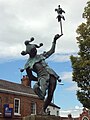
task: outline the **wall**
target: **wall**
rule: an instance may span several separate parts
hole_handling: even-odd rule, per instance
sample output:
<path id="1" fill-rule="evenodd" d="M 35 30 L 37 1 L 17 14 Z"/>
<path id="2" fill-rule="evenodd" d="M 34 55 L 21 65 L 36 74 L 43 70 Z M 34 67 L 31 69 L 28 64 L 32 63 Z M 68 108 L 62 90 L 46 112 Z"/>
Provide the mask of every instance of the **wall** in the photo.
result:
<path id="1" fill-rule="evenodd" d="M 12 94 L 0 93 L 1 102 L 0 109 L 0 119 L 5 120 L 7 120 L 5 119 L 10 120 L 10 117 L 9 119 L 7 117 L 6 119 L 2 117 L 4 117 L 4 104 L 12 104 L 13 105 L 13 109 L 14 107 L 14 98 L 16 98 L 20 99 L 20 115 L 18 116 L 14 115 L 14 109 L 12 114 L 12 119 L 11 120 L 13 119 L 20 120 L 22 117 L 27 116 L 31 114 L 31 106 L 30 106 L 32 101 L 34 101 L 35 102 L 37 106 L 36 113 L 38 114 L 41 109 L 42 105 L 43 105 L 43 101 L 38 99 L 39 98 L 35 98 L 30 96 L 24 96 Z"/>
<path id="2" fill-rule="evenodd" d="M 51 106 L 49 106 L 46 108 L 50 110 L 50 115 L 54 115 L 57 116 L 57 111 L 59 111 L 59 109 L 55 107 Z M 59 116 L 59 115 L 58 114 L 58 116 Z"/>

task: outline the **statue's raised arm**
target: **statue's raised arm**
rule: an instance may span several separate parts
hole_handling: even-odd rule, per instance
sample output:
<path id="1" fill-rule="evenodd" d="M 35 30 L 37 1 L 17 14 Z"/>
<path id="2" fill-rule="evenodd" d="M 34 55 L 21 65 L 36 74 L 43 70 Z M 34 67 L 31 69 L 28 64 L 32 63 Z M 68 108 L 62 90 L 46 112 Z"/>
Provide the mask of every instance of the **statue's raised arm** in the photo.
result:
<path id="1" fill-rule="evenodd" d="M 56 34 L 53 40 L 51 48 L 49 51 L 45 52 L 44 51 L 44 55 L 43 53 L 44 57 L 48 58 L 50 56 L 55 52 L 56 42 L 63 34 L 59 35 L 60 34 Z"/>

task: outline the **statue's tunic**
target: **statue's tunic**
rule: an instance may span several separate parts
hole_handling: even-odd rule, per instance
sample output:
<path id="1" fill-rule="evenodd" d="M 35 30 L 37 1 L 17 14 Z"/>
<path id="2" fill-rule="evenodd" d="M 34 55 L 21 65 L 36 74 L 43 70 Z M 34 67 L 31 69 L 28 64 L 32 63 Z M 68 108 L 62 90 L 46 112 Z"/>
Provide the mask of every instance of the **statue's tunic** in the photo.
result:
<path id="1" fill-rule="evenodd" d="M 43 54 L 37 55 L 34 58 L 29 58 L 26 64 L 25 64 L 25 67 L 24 67 L 25 69 L 29 67 L 29 69 L 30 69 L 36 72 L 37 71 L 37 74 L 39 78 L 41 75 L 45 74 L 46 75 L 46 74 L 51 74 L 57 78 L 60 77 L 56 74 L 56 72 L 48 66 L 48 64 L 45 61 L 46 58 L 43 56 Z M 36 71 L 34 70 L 35 67 Z M 40 66 L 40 65 L 42 65 Z M 36 67 L 35 66 L 36 66 Z M 41 67 L 42 66 L 42 67 Z M 41 68 L 41 69 L 40 69 Z"/>

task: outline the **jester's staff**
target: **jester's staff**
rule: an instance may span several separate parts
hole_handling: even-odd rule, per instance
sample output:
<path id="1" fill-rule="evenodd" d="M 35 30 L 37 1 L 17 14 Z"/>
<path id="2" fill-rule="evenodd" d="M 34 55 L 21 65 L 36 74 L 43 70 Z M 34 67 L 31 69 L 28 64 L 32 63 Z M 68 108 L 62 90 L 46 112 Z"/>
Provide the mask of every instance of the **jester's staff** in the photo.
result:
<path id="1" fill-rule="evenodd" d="M 62 35 L 63 34 L 62 27 L 62 23 L 61 19 L 65 20 L 65 17 L 61 14 L 66 12 L 63 10 L 62 11 L 62 7 L 61 9 L 59 4 L 58 6 L 58 7 L 59 8 L 54 10 L 58 13 L 57 20 L 58 18 L 58 22 L 60 22 L 61 34 Z"/>

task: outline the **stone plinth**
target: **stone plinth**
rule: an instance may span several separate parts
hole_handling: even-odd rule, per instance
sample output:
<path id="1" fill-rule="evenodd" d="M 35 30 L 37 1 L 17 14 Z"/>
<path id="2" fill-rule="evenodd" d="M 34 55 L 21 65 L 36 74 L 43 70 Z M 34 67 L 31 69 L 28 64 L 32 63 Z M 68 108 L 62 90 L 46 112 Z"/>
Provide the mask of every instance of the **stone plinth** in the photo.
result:
<path id="1" fill-rule="evenodd" d="M 31 115 L 26 117 L 25 118 L 24 116 L 22 120 L 60 120 L 60 117 L 56 116 L 48 115 L 50 116 L 44 115 Z"/>

